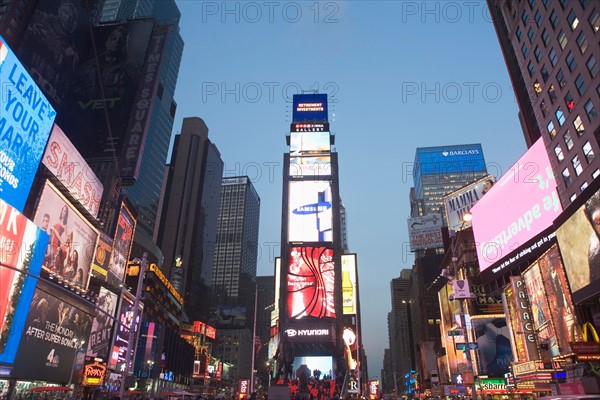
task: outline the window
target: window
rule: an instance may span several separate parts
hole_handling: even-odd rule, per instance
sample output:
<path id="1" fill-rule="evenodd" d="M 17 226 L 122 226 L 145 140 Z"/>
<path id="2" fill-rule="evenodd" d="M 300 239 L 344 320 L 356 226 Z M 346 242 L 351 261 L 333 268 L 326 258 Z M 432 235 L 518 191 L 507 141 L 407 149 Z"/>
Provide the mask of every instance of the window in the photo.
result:
<path id="1" fill-rule="evenodd" d="M 551 84 L 548 90 L 548 94 L 552 104 L 553 104 L 556 102 L 557 98 L 556 92 L 554 86 L 552 85 Z"/>
<path id="2" fill-rule="evenodd" d="M 548 56 L 550 61 L 553 67 L 554 66 L 555 66 L 557 62 L 557 55 L 553 48 L 551 49 Z"/>
<path id="3" fill-rule="evenodd" d="M 542 88 L 541 83 L 540 85 L 538 81 L 536 81 L 533 86 L 534 91 L 536 94 L 536 96 L 540 96 L 538 95 L 542 92 Z"/>
<path id="4" fill-rule="evenodd" d="M 550 23 L 553 28 L 557 28 L 556 27 L 558 24 L 558 17 L 557 13 L 553 10 L 549 18 Z"/>
<path id="5" fill-rule="evenodd" d="M 580 136 L 585 132 L 585 128 L 580 116 L 578 114 L 573 123 L 573 124 L 578 135 L 579 136 Z"/>
<path id="6" fill-rule="evenodd" d="M 581 5 L 582 9 L 586 9 L 589 4 L 589 1 L 591 0 L 579 0 Z"/>
<path id="7" fill-rule="evenodd" d="M 575 80 L 575 83 L 579 94 L 582 95 L 582 93 L 584 93 L 586 89 L 585 82 L 580 73 Z"/>
<path id="8" fill-rule="evenodd" d="M 574 107 L 574 100 L 570 92 L 571 91 L 568 91 L 564 98 L 565 103 L 568 110 L 572 110 Z"/>
<path id="9" fill-rule="evenodd" d="M 572 164 L 576 174 L 578 176 L 583 172 L 583 168 L 579 159 L 578 155 L 576 155 L 572 160 Z"/>
<path id="10" fill-rule="evenodd" d="M 556 135 L 556 130 L 552 121 L 550 121 L 547 126 L 547 129 L 549 134 L 551 138 L 554 138 Z"/>
<path id="11" fill-rule="evenodd" d="M 591 99 L 589 99 L 586 103 L 584 107 L 587 115 L 590 121 L 593 121 L 597 116 L 597 112 L 595 109 Z"/>
<path id="12" fill-rule="evenodd" d="M 543 6 L 544 4 L 545 9 L 548 9 L 549 3 L 550 5 L 550 0 L 542 0 Z"/>
<path id="13" fill-rule="evenodd" d="M 584 191 L 588 186 L 588 185 L 587 181 L 583 181 L 585 182 L 580 186 L 580 191 Z"/>
<path id="14" fill-rule="evenodd" d="M 559 0 L 560 4 L 562 9 L 564 10 L 567 5 L 568 1 L 569 0 Z"/>
<path id="15" fill-rule="evenodd" d="M 562 172 L 563 179 L 566 186 L 569 187 L 572 183 L 572 179 L 569 172 L 568 168 L 565 168 Z"/>
<path id="16" fill-rule="evenodd" d="M 529 0 L 529 5 L 532 10 L 535 4 L 535 0 Z"/>
<path id="17" fill-rule="evenodd" d="M 592 78 L 596 77 L 599 71 L 599 66 L 593 54 L 588 60 L 586 63 L 586 66 Z"/>
<path id="18" fill-rule="evenodd" d="M 573 52 L 569 52 L 566 58 L 566 62 L 568 67 L 571 72 L 577 67 L 575 58 L 572 53 Z"/>
<path id="19" fill-rule="evenodd" d="M 539 27 L 541 24 L 542 19 L 542 15 L 540 11 L 538 9 L 535 14 L 534 19 L 536 23 L 537 26 Z"/>
<path id="20" fill-rule="evenodd" d="M 579 21 L 575 14 L 574 10 L 571 10 L 567 17 L 567 20 L 571 29 L 571 30 L 575 30 L 579 22 Z"/>
<path id="21" fill-rule="evenodd" d="M 599 175 L 600 177 L 600 169 L 596 169 L 592 174 L 592 178 L 594 179 L 598 177 Z"/>
<path id="22" fill-rule="evenodd" d="M 535 38 L 535 30 L 532 28 L 531 27 L 528 31 L 528 37 L 531 44 L 532 42 L 532 45 Z"/>
<path id="23" fill-rule="evenodd" d="M 600 29 L 600 14 L 597 10 L 593 10 L 588 20 L 594 32 L 598 32 Z"/>
<path id="24" fill-rule="evenodd" d="M 563 125 L 565 121 L 565 117 L 564 114 L 560 108 L 560 106 L 555 113 L 559 124 L 559 126 L 561 126 Z"/>
<path id="25" fill-rule="evenodd" d="M 561 88 L 565 86 L 566 84 L 566 82 L 564 74 L 562 71 L 562 69 L 559 69 L 556 76 L 557 80 L 558 83 Z"/>
<path id="26" fill-rule="evenodd" d="M 548 113 L 547 107 L 545 102 L 543 99 L 540 104 L 540 107 L 543 117 L 547 117 Z"/>
<path id="27" fill-rule="evenodd" d="M 543 42 L 545 46 L 547 46 L 550 40 L 550 36 L 546 29 L 544 29 L 544 30 L 541 37 Z"/>
<path id="28" fill-rule="evenodd" d="M 522 31 L 520 27 L 518 27 L 516 31 L 516 36 L 519 42 L 521 41 L 522 37 Z"/>
<path id="29" fill-rule="evenodd" d="M 543 65 L 540 72 L 541 72 L 542 77 L 544 82 L 548 81 L 549 75 L 548 71 L 545 65 Z"/>
<path id="30" fill-rule="evenodd" d="M 528 15 L 527 11 L 523 11 L 522 16 L 521 18 L 524 26 L 526 26 L 528 21 Z"/>
<path id="31" fill-rule="evenodd" d="M 581 54 L 584 54 L 587 49 L 588 45 L 588 42 L 582 30 L 578 36 L 576 40 L 576 42 L 580 50 Z"/>
<path id="32" fill-rule="evenodd" d="M 528 64 L 527 68 L 529 72 L 530 77 L 534 77 L 533 76 L 535 73 L 535 68 L 534 64 L 530 61 Z"/>
<path id="33" fill-rule="evenodd" d="M 577 195 L 577 194 L 573 193 L 575 194 L 572 194 L 570 197 L 570 201 L 572 202 L 576 199 Z"/>
<path id="34" fill-rule="evenodd" d="M 569 130 L 567 130 L 563 136 L 563 138 L 565 142 L 567 150 L 569 151 L 572 149 L 573 145 L 573 141 Z"/>
<path id="35" fill-rule="evenodd" d="M 526 43 L 523 43 L 521 50 L 524 58 L 527 58 L 528 52 L 528 45 L 527 47 Z"/>
<path id="36" fill-rule="evenodd" d="M 567 37 L 563 31 L 561 30 L 557 38 L 557 40 L 562 50 L 563 48 L 563 51 L 566 46 L 568 41 L 567 38 Z"/>
<path id="37" fill-rule="evenodd" d="M 587 162 L 588 162 L 588 164 L 594 159 L 594 155 L 592 147 L 589 141 L 588 141 L 583 145 L 582 149 Z"/>
<path id="38" fill-rule="evenodd" d="M 560 143 L 556 145 L 554 149 L 557 159 L 560 163 L 564 158 L 564 155 L 562 151 L 562 149 Z"/>
<path id="39" fill-rule="evenodd" d="M 536 45 L 535 51 L 534 49 L 534 54 L 536 61 L 540 61 L 542 54 L 541 50 L 538 45 L 537 47 Z"/>

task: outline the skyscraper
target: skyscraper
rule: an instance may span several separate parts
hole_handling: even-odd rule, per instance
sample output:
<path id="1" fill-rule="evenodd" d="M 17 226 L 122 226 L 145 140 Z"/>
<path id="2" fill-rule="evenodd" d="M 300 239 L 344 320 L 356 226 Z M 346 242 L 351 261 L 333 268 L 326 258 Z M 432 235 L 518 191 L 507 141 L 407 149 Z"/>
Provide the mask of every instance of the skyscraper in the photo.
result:
<path id="1" fill-rule="evenodd" d="M 160 215 L 160 225 L 155 241 L 163 251 L 165 258 L 163 269 L 166 276 L 170 277 L 172 284 L 184 298 L 184 309 L 189 321 L 208 322 L 210 313 L 214 255 L 223 166 L 218 149 L 208 138 L 208 129 L 201 118 L 184 118 L 180 135 L 176 136 L 171 163 L 167 168 Z"/>
<path id="2" fill-rule="evenodd" d="M 525 138 L 529 148 L 539 137 L 543 138 L 558 185 L 558 193 L 564 209 L 570 204 L 578 194 L 600 176 L 600 169 L 597 156 L 600 151 L 600 119 L 597 114 L 600 107 L 600 47 L 598 41 L 600 26 L 600 7 L 596 2 L 587 0 L 573 1 L 537 1 L 517 2 L 505 0 L 487 0 L 490 12 L 513 85 L 525 131 Z"/>
<path id="3" fill-rule="evenodd" d="M 409 284 L 411 272 L 411 269 L 403 269 L 399 277 L 392 279 L 390 284 L 391 290 L 392 310 L 389 317 L 388 324 L 390 345 L 393 382 L 393 388 L 398 391 L 402 392 L 404 380 L 400 379 L 413 368 L 415 360 L 414 354 L 412 330 L 411 326 Z"/>
<path id="4" fill-rule="evenodd" d="M 254 341 L 253 334 L 256 287 L 256 278 L 260 205 L 260 199 L 250 179 L 246 176 L 223 178 L 222 182 L 214 263 L 212 308 L 215 313 L 213 321 L 220 333 L 216 347 L 212 355 L 232 364 L 232 374 L 234 379 L 251 377 L 251 359 Z"/>

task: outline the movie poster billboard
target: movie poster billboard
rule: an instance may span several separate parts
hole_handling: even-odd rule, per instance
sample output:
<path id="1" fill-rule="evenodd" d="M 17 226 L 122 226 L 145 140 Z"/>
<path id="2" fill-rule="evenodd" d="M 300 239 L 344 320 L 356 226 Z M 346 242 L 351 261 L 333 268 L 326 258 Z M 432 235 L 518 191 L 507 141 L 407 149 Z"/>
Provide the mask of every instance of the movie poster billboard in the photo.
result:
<path id="1" fill-rule="evenodd" d="M 471 207 L 481 199 L 492 187 L 494 183 L 494 176 L 488 175 L 445 196 L 444 201 L 445 209 L 449 230 L 457 231 L 471 227 L 471 221 L 463 221 L 463 216 L 470 211 Z"/>
<path id="2" fill-rule="evenodd" d="M 556 188 L 556 181 L 543 140 L 540 138 L 493 186 L 471 209 L 473 230 L 476 244 L 477 256 L 481 273 L 494 264 L 518 249 L 522 245 L 551 226 L 553 222 L 562 212 L 562 206 Z M 498 271 L 489 270 L 493 273 Z"/>
<path id="3" fill-rule="evenodd" d="M 56 113 L 40 89 L 2 37 L 0 35 L 0 85 L 2 94 L 0 98 L 0 166 L 0 192 L 4 201 L 22 212 L 48 139 Z"/>
<path id="4" fill-rule="evenodd" d="M 43 157 L 42 162 L 46 167 L 67 189 L 74 199 L 78 201 L 93 217 L 97 217 L 99 206 L 103 191 L 103 185 L 77 150 L 58 125 L 54 125 Z"/>
<path id="5" fill-rule="evenodd" d="M 550 320 L 550 312 L 540 271 L 540 267 L 537 261 L 526 271 L 522 274 L 528 294 L 535 328 L 537 331 L 538 344 L 547 346 L 552 357 L 559 355 L 560 353 L 554 329 Z"/>
<path id="6" fill-rule="evenodd" d="M 557 238 L 574 301 L 580 302 L 600 293 L 600 190 L 598 190 L 566 221 L 556 231 Z"/>
<path id="7" fill-rule="evenodd" d="M 77 307 L 71 300 L 60 295 L 47 285 L 39 283 L 35 291 L 25 326 L 23 337 L 17 355 L 13 371 L 13 376 L 18 379 L 31 379 L 55 382 L 67 382 L 75 360 L 75 356 L 82 346 L 80 341 L 88 339 L 91 330 L 92 322 L 92 317 L 88 312 Z"/>
<path id="8" fill-rule="evenodd" d="M 333 250 L 325 247 L 292 247 L 289 254 L 287 276 L 287 318 L 298 319 L 303 317 L 332 318 L 336 317 L 334 297 L 335 273 L 333 254 Z"/>
<path id="9" fill-rule="evenodd" d="M 118 298 L 117 294 L 110 291 L 104 287 L 101 287 L 99 293 L 97 307 L 92 325 L 91 333 L 87 342 L 87 347 L 86 356 L 93 358 L 102 358 L 105 362 L 109 354 L 109 350 L 112 330 Z"/>
<path id="10" fill-rule="evenodd" d="M 98 234 L 91 224 L 67 201 L 53 184 L 47 181 L 44 186 L 35 214 L 34 222 L 50 235 L 50 241 L 45 254 L 42 266 L 45 270 L 81 289 L 87 288 L 92 259 L 96 244 Z"/>
<path id="11" fill-rule="evenodd" d="M 510 339 L 510 332 L 506 322 L 506 318 L 502 314 L 495 317 L 487 316 L 483 318 L 470 317 L 476 341 L 478 345 L 478 370 L 480 375 L 494 375 L 501 376 L 509 372 L 511 363 L 513 359 L 512 349 Z"/>
<path id="12" fill-rule="evenodd" d="M 91 272 L 92 276 L 102 280 L 106 281 L 108 276 L 109 264 L 111 258 L 112 250 L 112 246 L 114 239 L 110 237 L 102 232 L 100 231 L 97 244 L 92 263 L 92 267 Z"/>
<path id="13" fill-rule="evenodd" d="M 109 271 L 116 276 L 120 282 L 124 279 L 135 230 L 136 220 L 129 208 L 122 201 L 116 228 L 111 256 L 109 264 Z"/>
<path id="14" fill-rule="evenodd" d="M 65 100 L 57 119 L 57 124 L 61 126 L 84 158 L 107 157 L 119 156 L 124 146 L 129 121 L 134 108 L 134 101 L 142 83 L 143 69 L 154 26 L 153 20 L 137 20 L 128 23 L 105 25 L 101 25 L 94 28 L 95 43 L 88 46 L 79 53 L 79 64 L 74 72 L 69 96 Z M 111 130 L 107 129 L 105 114 L 106 108 Z"/>
<path id="15" fill-rule="evenodd" d="M 570 344 L 573 340 L 571 337 L 572 328 L 577 322 L 574 307 L 568 287 L 566 276 L 557 245 L 553 245 L 550 250 L 540 257 L 538 261 L 546 294 L 546 298 L 549 306 L 550 316 L 553 323 L 557 340 L 562 353 L 570 352 Z"/>
<path id="16" fill-rule="evenodd" d="M 411 251 L 433 248 L 441 248 L 444 246 L 442 232 L 443 220 L 440 213 L 435 213 L 427 215 L 408 219 L 407 221 Z"/>
<path id="17" fill-rule="evenodd" d="M 333 238 L 332 190 L 330 181 L 291 181 L 288 186 L 289 190 L 288 241 L 293 242 L 331 242 Z"/>
<path id="18" fill-rule="evenodd" d="M 7 204 L 4 200 L 0 199 L 0 363 L 11 364 L 14 360 L 36 284 L 37 280 L 32 277 L 39 276 L 44 253 L 50 237 L 15 208 Z M 28 277 L 24 272 L 33 275 Z"/>

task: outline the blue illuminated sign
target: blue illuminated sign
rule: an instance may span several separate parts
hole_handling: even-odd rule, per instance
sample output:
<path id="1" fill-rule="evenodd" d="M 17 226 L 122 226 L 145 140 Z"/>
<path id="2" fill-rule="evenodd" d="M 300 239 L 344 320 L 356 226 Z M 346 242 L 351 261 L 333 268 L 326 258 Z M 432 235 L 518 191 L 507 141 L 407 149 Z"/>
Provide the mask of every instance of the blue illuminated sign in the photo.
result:
<path id="1" fill-rule="evenodd" d="M 485 161 L 482 148 L 480 144 L 474 144 L 470 145 L 444 146 L 437 147 L 418 148 L 416 153 L 415 162 L 415 174 L 419 173 L 422 175 L 436 174 L 459 173 L 478 171 L 486 171 Z"/>
<path id="2" fill-rule="evenodd" d="M 28 196 L 32 182 L 45 148 L 52 127 L 56 112 L 20 62 L 0 35 L 0 84 L 2 88 L 2 95 L 0 99 L 0 186 L 1 198 L 21 212 Z"/>
<path id="3" fill-rule="evenodd" d="M 293 96 L 293 122 L 327 122 L 328 118 L 327 95 L 325 94 L 298 94 Z"/>

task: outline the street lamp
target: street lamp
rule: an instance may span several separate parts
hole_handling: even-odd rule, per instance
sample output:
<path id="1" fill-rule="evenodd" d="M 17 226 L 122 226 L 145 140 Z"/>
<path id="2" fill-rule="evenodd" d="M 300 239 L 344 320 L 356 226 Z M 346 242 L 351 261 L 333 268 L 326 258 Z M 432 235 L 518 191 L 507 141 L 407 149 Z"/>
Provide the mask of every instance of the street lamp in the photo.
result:
<path id="1" fill-rule="evenodd" d="M 71 371 L 69 381 L 67 386 L 71 386 L 74 373 L 75 365 L 76 367 L 78 353 L 85 343 L 85 340 L 81 339 L 74 338 L 73 340 L 75 344 L 75 351 L 72 368 Z"/>
<path id="2" fill-rule="evenodd" d="M 147 376 L 147 382 L 146 387 L 150 394 L 152 393 L 153 385 L 153 380 L 151 376 L 152 370 L 154 363 L 154 361 L 152 360 L 147 360 L 148 371 Z M 148 388 L 148 387 L 150 387 L 149 391 Z"/>

